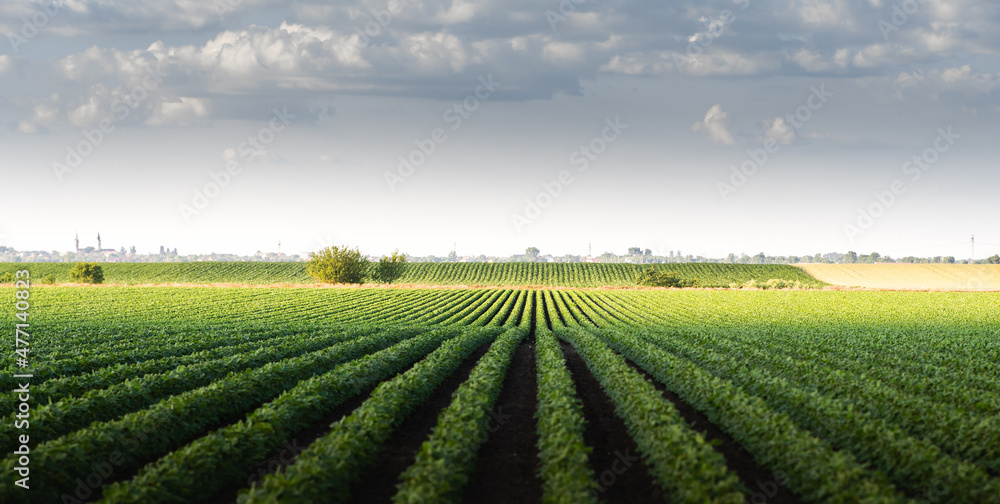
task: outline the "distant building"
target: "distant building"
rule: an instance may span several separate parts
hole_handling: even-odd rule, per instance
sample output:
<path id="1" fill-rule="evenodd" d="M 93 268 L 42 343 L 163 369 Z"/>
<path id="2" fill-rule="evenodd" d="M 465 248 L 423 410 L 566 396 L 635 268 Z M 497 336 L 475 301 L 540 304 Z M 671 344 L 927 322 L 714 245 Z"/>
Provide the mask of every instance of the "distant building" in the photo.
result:
<path id="1" fill-rule="evenodd" d="M 103 249 L 101 245 L 101 237 L 99 232 L 97 236 L 98 252 L 105 253 L 115 253 L 118 252 L 114 249 Z"/>
<path id="2" fill-rule="evenodd" d="M 101 245 L 102 240 L 99 232 L 97 238 L 97 248 L 89 247 L 81 249 L 80 244 L 79 238 L 77 233 L 74 240 L 75 247 L 74 248 L 75 252 L 79 254 L 82 253 L 103 253 L 105 255 L 118 252 L 114 249 L 103 249 Z"/>

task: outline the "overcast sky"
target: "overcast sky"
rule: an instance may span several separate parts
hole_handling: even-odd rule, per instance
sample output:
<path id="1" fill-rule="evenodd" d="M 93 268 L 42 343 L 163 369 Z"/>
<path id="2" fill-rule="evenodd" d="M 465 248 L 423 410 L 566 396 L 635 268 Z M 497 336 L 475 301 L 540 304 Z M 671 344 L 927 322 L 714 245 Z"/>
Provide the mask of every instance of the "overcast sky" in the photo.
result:
<path id="1" fill-rule="evenodd" d="M 69 250 L 78 231 L 83 246 L 94 245 L 99 231 L 105 247 L 136 246 L 140 252 L 176 247 L 180 253 L 277 251 L 304 253 L 326 245 L 350 244 L 376 255 L 397 248 L 414 255 L 474 254 L 509 255 L 534 245 L 547 254 L 622 252 L 629 246 L 721 257 L 730 252 L 777 255 L 853 250 L 893 255 L 969 255 L 969 235 L 976 233 L 978 257 L 1000 252 L 1000 175 L 1000 4 L 973 0 L 736 0 L 701 1 L 485 0 L 319 1 L 3 0 L 0 11 L 0 165 L 4 204 L 0 243 L 22 250 Z"/>

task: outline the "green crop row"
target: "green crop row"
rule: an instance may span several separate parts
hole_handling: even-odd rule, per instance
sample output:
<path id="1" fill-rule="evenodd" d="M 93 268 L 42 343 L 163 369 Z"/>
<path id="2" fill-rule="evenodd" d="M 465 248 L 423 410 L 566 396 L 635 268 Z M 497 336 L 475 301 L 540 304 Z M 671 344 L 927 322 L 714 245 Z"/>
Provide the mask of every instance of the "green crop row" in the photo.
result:
<path id="1" fill-rule="evenodd" d="M 401 503 L 424 502 L 456 502 L 461 498 L 463 488 L 474 465 L 478 448 L 486 440 L 490 413 L 498 396 L 514 351 L 528 333 L 525 329 L 513 329 L 498 338 L 472 371 L 469 377 L 454 394 L 450 405 L 439 415 L 437 424 L 430 436 L 417 453 L 415 462 L 400 476 L 401 482 L 393 502 Z"/>
<path id="2" fill-rule="evenodd" d="M 206 502 L 226 486 L 242 483 L 253 466 L 289 442 L 294 435 L 339 405 L 401 371 L 430 352 L 444 340 L 455 335 L 458 331 L 445 329 L 427 332 L 351 362 L 339 366 L 324 374 L 305 380 L 247 416 L 245 420 L 211 433 L 145 467 L 132 480 L 104 488 L 104 500 L 109 503 Z"/>
<path id="3" fill-rule="evenodd" d="M 989 380 L 990 373 L 973 369 L 974 356 L 966 356 L 966 363 L 957 362 L 948 368 L 926 364 L 915 369 L 905 365 L 897 355 L 885 355 L 890 351 L 878 352 L 842 345 L 835 349 L 825 347 L 825 340 L 806 346 L 789 341 L 786 335 L 773 334 L 766 338 L 746 331 L 731 331 L 721 334 L 714 331 L 690 332 L 690 338 L 699 340 L 707 348 L 714 348 L 721 352 L 742 354 L 763 363 L 777 360 L 780 367 L 772 370 L 787 376 L 796 376 L 808 372 L 827 374 L 843 373 L 861 379 L 860 386 L 868 386 L 877 381 L 879 386 L 887 385 L 905 394 L 952 405 L 966 414 L 985 419 L 1000 412 L 1000 402 L 996 395 L 1000 390 L 1000 383 Z"/>
<path id="4" fill-rule="evenodd" d="M 386 347 L 402 339 L 402 335 L 390 330 L 364 337 L 298 357 L 270 363 L 261 367 L 230 375 L 207 386 L 168 398 L 147 409 L 131 413 L 111 422 L 99 423 L 37 446 L 31 452 L 32 486 L 38 485 L 30 493 L 19 491 L 8 485 L 0 486 L 0 502 L 24 502 L 31 498 L 46 502 L 58 502 L 62 493 L 71 493 L 78 484 L 77 478 L 85 478 L 94 471 L 93 464 L 110 461 L 121 471 L 126 473 L 183 445 L 214 426 L 242 416 L 247 410 L 272 399 L 298 382 L 342 363 Z M 2 471 L 12 473 L 17 461 L 17 455 L 11 455 L 2 460 Z"/>
<path id="5" fill-rule="evenodd" d="M 981 465 L 995 472 L 1000 472 L 1000 417 L 993 415 L 982 416 L 958 409 L 939 407 L 940 403 L 923 396 L 904 393 L 879 381 L 869 380 L 857 375 L 811 363 L 796 362 L 789 359 L 777 359 L 764 362 L 767 369 L 800 385 L 814 388 L 830 398 L 841 399 L 852 404 L 854 409 L 891 422 L 935 444 L 953 455 Z M 921 382 L 928 386 L 933 386 L 933 381 L 924 378 Z"/>
<path id="6" fill-rule="evenodd" d="M 352 339 L 359 335 L 360 331 L 353 334 L 336 334 L 319 337 L 293 339 L 282 344 L 270 345 L 251 352 L 178 367 L 168 372 L 131 379 L 104 389 L 92 391 L 81 397 L 68 398 L 39 407 L 31 417 L 31 437 L 36 443 L 51 440 L 95 422 L 110 420 L 154 404 L 165 398 L 207 385 L 231 373 L 256 368 L 269 363 L 329 348 L 328 351 L 341 352 L 347 358 L 357 358 L 366 347 L 353 344 Z M 0 449 L 6 451 L 16 440 L 18 431 L 13 412 L 0 426 Z M 408 336 L 413 332 L 399 332 L 393 337 L 400 338 Z"/>
<path id="7" fill-rule="evenodd" d="M 556 336 L 573 344 L 614 403 L 659 483 L 677 500 L 752 497 L 732 483 L 725 461 L 680 421 L 672 405 L 622 359 L 631 360 L 732 437 L 761 470 L 775 473 L 803 502 L 903 502 L 910 498 L 941 502 L 998 502 L 1000 465 L 1000 314 L 998 293 L 845 292 L 836 291 L 588 290 L 46 287 L 32 290 L 32 367 L 39 378 L 31 384 L 31 492 L 0 486 L 0 502 L 58 502 L 97 469 L 113 462 L 115 473 L 104 486 L 108 502 L 204 502 L 241 484 L 241 478 L 294 435 L 351 396 L 378 386 L 362 407 L 338 422 L 283 475 L 270 476 L 250 494 L 260 500 L 317 500 L 309 485 L 346 491 L 387 438 L 468 350 L 461 338 L 490 338 L 514 327 L 522 334 L 534 328 L 538 378 L 538 474 L 545 502 L 593 502 L 596 486 L 583 437 L 584 416 Z M 490 367 L 463 385 L 421 458 L 410 470 L 399 498 L 458 499 L 485 432 L 480 424 L 499 392 L 509 357 L 490 350 Z M 13 472 L 14 396 L 0 398 L 7 411 L 0 428 L 4 470 Z M 12 352 L 4 355 L 0 386 L 16 389 Z M 546 276 L 548 265 L 518 265 L 497 274 Z M 464 282 L 461 267 L 443 271 L 448 282 Z M 457 334 L 409 370 L 396 375 L 452 334 Z M 579 282 L 597 281 L 597 269 L 581 269 Z M 718 485 L 718 496 L 684 477 Z"/>
<path id="8" fill-rule="evenodd" d="M 468 324 L 474 326 L 483 326 L 490 325 L 493 319 L 497 317 L 501 310 L 506 307 L 509 309 L 510 305 L 510 301 L 517 297 L 517 291 L 511 290 L 504 290 L 502 294 L 495 299 L 481 310 L 476 310 L 480 313 L 476 315 L 470 314 L 468 318 L 459 322 L 460 324 L 467 321 Z"/>
<path id="9" fill-rule="evenodd" d="M 556 337 L 543 323 L 536 326 L 536 362 L 538 381 L 538 405 L 535 417 L 537 421 L 539 460 L 539 473 L 543 487 L 543 502 L 550 504 L 577 504 L 596 503 L 595 474 L 587 461 L 590 448 L 586 446 L 583 436 L 585 423 L 581 401 L 577 396 L 572 377 L 567 368 Z M 539 319 L 545 315 L 539 312 Z"/>
<path id="10" fill-rule="evenodd" d="M 415 263 L 409 265 L 400 282 L 413 284 L 470 285 L 484 285 L 513 286 L 517 285 L 587 287 L 614 286 L 635 286 L 640 272 L 649 265 L 626 264 L 555 263 Z M 763 282 L 769 279 L 782 279 L 814 286 L 824 285 L 800 269 L 790 265 L 752 265 L 697 263 L 681 263 L 677 264 L 658 264 L 653 267 L 663 271 L 673 272 L 682 278 L 696 280 L 699 287 L 727 287 L 733 283 L 743 284 L 752 280 Z"/>
<path id="11" fill-rule="evenodd" d="M 646 460 L 655 479 L 668 495 L 679 501 L 694 502 L 742 503 L 744 498 L 738 479 L 727 469 L 725 460 L 702 436 L 687 425 L 672 404 L 665 400 L 660 392 L 594 335 L 580 328 L 556 329 L 556 335 L 572 344 L 580 354 L 587 366 L 615 405 L 616 412 L 624 421 L 642 456 Z"/>
<path id="12" fill-rule="evenodd" d="M 400 424 L 418 407 L 478 348 L 496 338 L 498 328 L 472 329 L 463 335 L 447 342 L 405 373 L 378 386 L 364 403 L 349 416 L 332 425 L 330 432 L 309 446 L 284 473 L 271 475 L 265 478 L 260 486 L 252 488 L 241 496 L 240 501 L 245 503 L 296 502 L 345 502 L 350 500 L 350 487 L 373 462 L 380 447 Z"/>
<path id="13" fill-rule="evenodd" d="M 44 335 L 30 341 L 43 343 L 31 346 L 39 352 L 31 352 L 34 374 L 52 379 L 66 378 L 77 375 L 116 373 L 116 369 L 124 367 L 121 371 L 126 374 L 134 370 L 133 376 L 165 371 L 177 366 L 200 361 L 195 355 L 204 351 L 207 355 L 226 354 L 227 349 L 246 344 L 259 344 L 271 338 L 303 333 L 288 331 L 283 328 L 279 330 L 257 331 L 238 328 L 228 331 L 213 331 L 210 336 L 203 336 L 192 342 L 189 335 L 199 329 L 193 328 L 165 333 L 157 329 L 141 331 L 130 331 L 131 340 L 126 344 L 109 346 L 100 344 L 106 331 L 115 331 L 114 327 L 109 325 L 98 331 L 81 331 L 80 351 L 64 357 L 57 353 L 40 351 L 51 342 L 45 335 L 47 331 L 32 331 L 33 335 Z M 0 378 L 0 387 L 7 388 L 16 386 L 16 380 L 9 374 L 2 374 Z M 152 333 L 163 337 L 159 338 L 151 337 Z"/>
<path id="14" fill-rule="evenodd" d="M 525 299 L 529 292 L 523 291 L 514 291 L 506 300 L 500 308 L 498 312 L 492 315 L 487 325 L 498 327 L 512 327 L 517 325 L 524 307 Z"/>
<path id="15" fill-rule="evenodd" d="M 996 360 L 998 351 L 991 351 L 989 334 L 978 334 L 962 331 L 956 335 L 936 334 L 926 340 L 911 332 L 898 332 L 889 327 L 873 330 L 869 328 L 843 333 L 828 330 L 805 346 L 796 332 L 771 332 L 765 335 L 744 331 L 737 332 L 740 338 L 755 346 L 759 342 L 766 342 L 790 356 L 874 377 L 915 393 L 928 394 L 936 400 L 964 403 L 977 410 L 997 412 L 996 398 L 1000 393 L 1000 381 L 991 378 L 1000 374 Z M 927 381 L 933 381 L 934 386 L 928 386 Z"/>
<path id="16" fill-rule="evenodd" d="M 503 295 L 510 292 L 503 290 L 486 291 L 483 297 L 478 299 L 464 310 L 453 315 L 440 323 L 446 325 L 451 324 L 464 325 L 468 325 L 473 323 L 494 306 L 499 304 Z"/>
<path id="17" fill-rule="evenodd" d="M 203 261 L 203 262 L 169 263 L 100 263 L 104 273 L 105 283 L 128 284 L 169 283 L 223 283 L 266 284 L 282 282 L 297 283 L 311 283 L 312 280 L 306 272 L 304 263 Z M 70 272 L 75 263 L 0 263 L 0 275 L 7 271 L 27 269 L 31 272 L 31 277 L 37 281 L 50 274 L 59 282 L 71 282 Z"/>
<path id="18" fill-rule="evenodd" d="M 133 363 L 125 363 L 104 367 L 88 373 L 77 375 L 61 373 L 61 377 L 48 380 L 32 388 L 32 398 L 36 404 L 56 402 L 66 398 L 82 395 L 87 392 L 111 387 L 131 379 L 142 377 L 154 380 L 161 380 L 172 372 L 176 373 L 183 366 L 185 371 L 207 369 L 214 374 L 234 369 L 255 351 L 259 352 L 264 345 L 270 348 L 281 347 L 290 343 L 301 342 L 306 343 L 305 349 L 316 349 L 325 342 L 337 342 L 356 336 L 348 331 L 322 335 L 303 333 L 281 336 L 266 336 L 245 343 L 221 346 L 180 356 L 173 356 Z M 14 410 L 16 396 L 0 396 L 0 411 Z M 126 391 L 115 390 L 110 393 L 126 395 L 139 388 L 134 381 L 129 383 Z M 208 379 L 212 376 L 201 375 Z"/>
<path id="19" fill-rule="evenodd" d="M 705 415 L 752 454 L 756 462 L 777 474 L 781 473 L 783 480 L 806 501 L 844 503 L 907 503 L 883 473 L 869 470 L 849 452 L 838 451 L 799 427 L 785 414 L 770 409 L 762 399 L 748 394 L 730 381 L 716 377 L 697 366 L 660 349 L 643 339 L 621 329 L 608 329 L 600 332 L 604 340 L 624 356 L 634 362 Z"/>
<path id="20" fill-rule="evenodd" d="M 882 470 L 900 486 L 919 494 L 935 494 L 943 485 L 946 490 L 940 494 L 947 502 L 978 503 L 1000 498 L 1000 480 L 993 479 L 981 468 L 949 456 L 928 441 L 913 437 L 895 425 L 856 410 L 851 402 L 822 395 L 795 385 L 796 373 L 787 380 L 770 374 L 771 366 L 757 359 L 755 369 L 746 368 L 744 359 L 732 359 L 733 352 L 717 353 L 691 340 L 681 341 L 664 334 L 646 333 L 647 339 L 658 347 L 688 358 L 721 378 L 728 379 L 748 392 L 760 397 L 775 410 L 787 413 L 797 424 L 830 441 L 835 447 L 849 451 L 861 460 Z M 814 368 L 810 374 L 828 381 L 841 381 L 843 377 Z"/>
<path id="21" fill-rule="evenodd" d="M 408 284 L 487 286 L 516 286 L 520 285 L 586 287 L 615 286 L 635 286 L 640 271 L 649 265 L 617 263 L 498 263 L 471 262 L 467 263 L 409 263 L 398 282 Z M 227 262 L 194 262 L 190 263 L 101 263 L 107 284 L 187 283 L 192 284 L 232 283 L 239 284 L 274 284 L 278 283 L 307 284 L 315 282 L 307 273 L 305 263 Z M 708 263 L 655 264 L 656 269 L 675 273 L 682 278 L 697 280 L 697 285 L 704 287 L 727 287 L 733 283 L 743 284 L 752 280 L 764 282 L 770 279 L 781 279 L 815 286 L 823 284 L 798 268 L 788 265 L 755 265 Z M 40 279 L 50 274 L 59 282 L 71 282 L 70 273 L 73 263 L 0 263 L 0 273 L 28 268 L 33 278 Z"/>
<path id="22" fill-rule="evenodd" d="M 413 321 L 420 324 L 435 324 L 445 321 L 459 313 L 467 313 L 475 308 L 476 304 L 486 298 L 491 292 L 486 290 L 463 290 L 461 291 L 440 291 L 437 296 L 439 304 L 425 308 L 414 316 Z"/>

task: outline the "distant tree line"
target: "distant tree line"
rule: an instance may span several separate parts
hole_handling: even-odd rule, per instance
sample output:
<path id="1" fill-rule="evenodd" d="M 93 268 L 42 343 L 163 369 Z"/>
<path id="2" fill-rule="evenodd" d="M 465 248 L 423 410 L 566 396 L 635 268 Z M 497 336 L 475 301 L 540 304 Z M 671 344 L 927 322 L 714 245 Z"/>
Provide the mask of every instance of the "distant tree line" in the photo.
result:
<path id="1" fill-rule="evenodd" d="M 969 263 L 970 261 L 949 256 L 918 257 L 908 256 L 896 259 L 876 252 L 861 254 L 853 251 L 820 253 L 809 255 L 768 256 L 762 252 L 753 255 L 729 253 L 725 258 L 710 258 L 698 255 L 684 254 L 679 250 L 672 250 L 657 256 L 650 248 L 630 247 L 622 254 L 607 251 L 588 259 L 588 256 L 571 254 L 545 254 L 534 246 L 526 248 L 525 253 L 509 256 L 488 256 L 484 254 L 460 256 L 453 249 L 445 256 L 403 256 L 409 262 L 561 262 L 570 263 L 591 261 L 605 263 L 659 264 L 668 263 L 786 264 L 813 263 Z M 176 248 L 170 249 L 161 245 L 159 253 L 136 254 L 135 247 L 106 255 L 68 252 L 24 251 L 19 252 L 10 247 L 0 246 L 0 262 L 181 262 L 204 261 L 252 261 L 279 262 L 309 260 L 296 255 L 258 252 L 252 256 L 219 253 L 179 255 Z M 1000 264 L 1000 255 L 995 254 L 987 258 L 971 261 L 975 264 Z"/>

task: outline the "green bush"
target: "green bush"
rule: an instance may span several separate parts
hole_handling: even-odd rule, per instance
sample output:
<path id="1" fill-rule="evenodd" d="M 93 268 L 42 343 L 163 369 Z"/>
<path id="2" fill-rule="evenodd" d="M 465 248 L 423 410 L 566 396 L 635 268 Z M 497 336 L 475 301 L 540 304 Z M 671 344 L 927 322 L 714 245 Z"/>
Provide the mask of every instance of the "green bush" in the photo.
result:
<path id="1" fill-rule="evenodd" d="M 47 285 L 52 285 L 56 284 L 56 280 L 54 275 L 53 274 L 49 274 L 42 278 L 41 283 Z"/>
<path id="2" fill-rule="evenodd" d="M 770 279 L 765 283 L 765 288 L 770 289 L 779 289 L 794 288 L 797 286 L 793 282 L 781 279 Z"/>
<path id="3" fill-rule="evenodd" d="M 95 263 L 79 262 L 74 265 L 74 266 L 70 273 L 71 278 L 81 283 L 101 284 L 104 280 L 103 270 L 101 266 Z"/>
<path id="4" fill-rule="evenodd" d="M 397 279 L 402 276 L 406 267 L 406 259 L 405 254 L 400 254 L 397 249 L 389 256 L 381 258 L 375 267 L 372 276 L 373 280 L 378 283 L 389 284 L 393 282 Z"/>
<path id="5" fill-rule="evenodd" d="M 793 289 L 797 290 L 802 289 L 810 289 L 814 286 L 807 284 L 805 284 L 797 280 L 793 281 L 784 279 L 770 279 L 765 282 L 760 282 L 754 279 L 752 279 L 741 285 L 733 283 L 729 288 L 740 289 Z"/>
<path id="6" fill-rule="evenodd" d="M 319 282 L 330 283 L 361 284 L 365 278 L 369 265 L 369 261 L 357 248 L 339 247 L 334 246 L 323 249 L 318 252 L 313 253 L 307 266 L 308 273 Z"/>
<path id="7" fill-rule="evenodd" d="M 640 271 L 638 275 L 637 282 L 639 285 L 660 287 L 692 287 L 696 285 L 696 280 L 683 279 L 679 278 L 676 273 L 657 270 L 652 265 L 646 269 Z"/>

